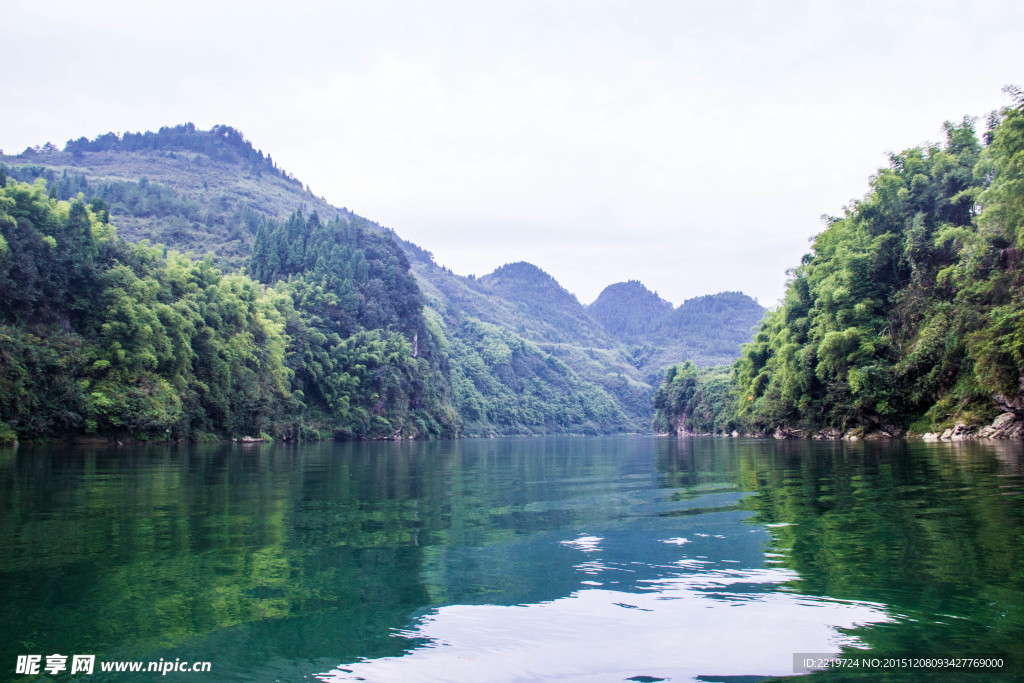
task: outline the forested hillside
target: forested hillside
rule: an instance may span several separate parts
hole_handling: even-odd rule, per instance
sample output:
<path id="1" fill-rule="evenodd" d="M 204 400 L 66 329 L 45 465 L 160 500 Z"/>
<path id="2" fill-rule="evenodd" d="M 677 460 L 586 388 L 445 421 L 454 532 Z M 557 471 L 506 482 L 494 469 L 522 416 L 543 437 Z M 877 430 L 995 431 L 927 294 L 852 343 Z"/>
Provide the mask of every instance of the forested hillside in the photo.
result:
<path id="1" fill-rule="evenodd" d="M 603 326 L 610 337 L 622 347 L 645 381 L 655 386 L 662 380 L 666 369 L 683 358 L 703 368 L 730 362 L 737 357 L 743 344 L 751 340 L 754 328 L 762 319 L 766 310 L 753 299 L 739 292 L 727 292 L 688 299 L 675 309 L 636 280 L 608 286 L 588 309 L 589 314 Z"/>
<path id="2" fill-rule="evenodd" d="M 727 431 L 734 429 L 755 433 L 836 435 L 849 431 L 892 435 L 940 431 L 963 420 L 962 433 L 1009 412 L 989 433 L 1004 432 L 1024 417 L 1024 158 L 1024 93 L 1010 88 L 1017 105 L 991 115 L 980 140 L 971 119 L 945 125 L 945 142 L 892 154 L 890 164 L 871 178 L 869 194 L 848 206 L 843 216 L 831 218 L 793 274 L 782 305 L 767 316 L 756 336 L 732 367 L 730 382 L 723 384 L 721 372 L 707 374 L 685 365 L 671 371 L 657 395 L 657 425 L 664 430 Z"/>
<path id="3" fill-rule="evenodd" d="M 485 370 L 490 377 L 485 381 L 473 381 L 482 401 L 500 386 L 503 394 L 510 397 L 523 396 L 521 387 L 530 386 L 556 397 L 552 418 L 562 419 L 561 407 L 581 396 L 594 396 L 597 404 L 612 406 L 609 421 L 619 431 L 644 431 L 649 428 L 653 388 L 640 380 L 638 373 L 625 356 L 583 312 L 583 307 L 548 274 L 529 264 L 514 264 L 498 269 L 499 276 L 475 278 L 458 276 L 424 258 L 413 261 L 413 269 L 430 309 L 436 312 L 438 322 L 452 342 L 454 349 L 472 350 L 480 359 L 467 358 L 454 365 L 464 374 L 470 367 Z M 496 335 L 535 360 L 504 367 L 483 361 L 505 356 L 484 351 L 490 344 L 486 337 Z M 549 295 L 551 300 L 527 305 L 519 295 L 504 296 L 518 285 L 540 297 Z M 555 381 L 549 376 L 537 376 L 535 370 L 542 367 L 557 367 L 564 380 Z M 590 417 L 581 423 L 583 433 L 592 433 L 594 422 Z M 565 325 L 558 324 L 563 313 L 568 321 Z M 522 414 L 525 407 L 518 402 L 517 413 Z M 573 329 L 585 331 L 580 335 L 570 334 Z M 462 383 L 467 391 L 471 384 Z M 481 338 L 480 330 L 488 332 Z"/>
<path id="4" fill-rule="evenodd" d="M 641 282 L 634 280 L 622 283 L 618 283 L 607 286 L 587 309 L 588 314 L 603 327 L 611 337 L 627 343 L 642 343 L 649 340 L 661 321 L 674 311 L 673 305 L 645 287 Z"/>
<path id="5" fill-rule="evenodd" d="M 177 375 L 161 366 L 112 378 L 109 395 L 131 394 L 135 385 L 167 386 L 165 399 L 176 394 L 184 407 L 162 410 L 140 401 L 117 408 L 127 417 L 106 422 L 89 417 L 95 379 L 90 365 L 65 368 L 81 394 L 63 420 L 42 419 L 34 426 L 24 412 L 36 404 L 10 400 L 0 417 L 23 438 L 88 434 L 118 438 L 158 439 L 159 434 L 186 439 L 265 435 L 283 438 L 348 438 L 643 431 L 650 427 L 653 385 L 680 350 L 701 364 L 722 359 L 704 348 L 750 330 L 745 321 L 695 344 L 685 336 L 705 334 L 683 326 L 623 342 L 551 277 L 531 264 L 514 262 L 480 278 L 458 276 L 436 265 L 428 251 L 398 238 L 394 232 L 351 212 L 328 205 L 227 125 L 203 132 L 188 124 L 149 133 L 70 140 L 62 150 L 50 144 L 0 159 L 0 167 L 12 190 L 30 194 L 38 215 L 52 213 L 35 232 L 66 247 L 49 226 L 65 207 L 88 206 L 92 222 L 109 227 L 108 241 L 120 250 L 95 265 L 99 273 L 132 261 L 137 250 L 148 255 L 151 269 L 135 275 L 161 283 L 198 258 L 206 278 L 242 284 L 281 328 L 273 384 L 282 393 L 241 420 L 236 409 L 214 411 L 188 391 L 213 392 L 224 402 L 235 389 L 190 376 L 211 363 L 202 353 L 187 352 Z M 31 358 L 57 360 L 58 354 L 45 351 L 53 329 L 44 325 L 19 347 L 21 370 L 7 378 L 16 395 L 46 402 L 54 398 L 32 383 Z M 107 310 L 93 308 L 61 327 L 84 345 L 100 343 L 90 329 L 105 329 Z M 43 274 L 57 265 L 15 240 L 7 256 Z M 176 305 L 183 286 L 160 284 L 139 290 L 162 292 L 155 300 L 129 294 L 133 306 Z M 5 319 L 5 334 L 20 335 L 42 322 L 29 317 Z M 204 330 L 217 330 L 224 316 L 204 317 L 210 309 L 196 305 Z M 60 308 L 47 291 L 35 296 L 35 306 Z M 240 357 L 223 351 L 231 381 Z M 202 344 L 189 328 L 182 344 Z M 244 389 L 254 401 L 261 391 Z"/>
<path id="6" fill-rule="evenodd" d="M 515 305 L 521 321 L 522 332 L 529 336 L 539 335 L 529 327 L 534 324 L 545 330 L 545 341 L 556 342 L 566 342 L 599 347 L 611 346 L 611 342 L 600 326 L 588 316 L 584 307 L 550 275 L 534 265 L 522 261 L 505 265 L 480 278 L 480 282 L 494 295 Z"/>
<path id="7" fill-rule="evenodd" d="M 297 210 L 316 211 L 323 220 L 351 217 L 350 211 L 335 208 L 303 187 L 302 183 L 277 167 L 270 156 L 255 148 L 236 130 L 228 126 L 215 126 L 207 132 L 186 124 L 145 133 L 105 134 L 91 140 L 84 138 L 68 141 L 63 150 L 50 143 L 29 149 L 16 156 L 1 157 L 11 178 L 30 183 L 39 178 L 46 179 L 50 197 L 69 201 L 82 192 L 87 201 L 97 196 L 106 202 L 122 237 L 135 242 L 146 239 L 201 256 L 212 253 L 216 265 L 231 269 L 241 266 L 249 254 L 260 219 L 284 220 Z"/>
<path id="8" fill-rule="evenodd" d="M 448 398 L 445 378 L 417 346 L 418 334 L 425 329 L 417 291 L 409 276 L 403 253 L 386 237 L 336 222 L 312 231 L 310 254 L 329 264 L 341 254 L 355 267 L 332 270 L 330 277 L 277 279 L 278 274 L 262 269 L 270 288 L 244 275 L 221 273 L 209 259 L 197 262 L 168 249 L 131 244 L 116 237 L 101 200 L 64 202 L 47 197 L 44 183 L 29 185 L 0 179 L 0 381 L 0 429 L 4 439 L 82 436 L 141 439 L 280 438 L 454 436 L 460 427 Z M 305 223 L 298 213 L 287 225 Z M 261 235 L 278 232 L 265 224 Z"/>

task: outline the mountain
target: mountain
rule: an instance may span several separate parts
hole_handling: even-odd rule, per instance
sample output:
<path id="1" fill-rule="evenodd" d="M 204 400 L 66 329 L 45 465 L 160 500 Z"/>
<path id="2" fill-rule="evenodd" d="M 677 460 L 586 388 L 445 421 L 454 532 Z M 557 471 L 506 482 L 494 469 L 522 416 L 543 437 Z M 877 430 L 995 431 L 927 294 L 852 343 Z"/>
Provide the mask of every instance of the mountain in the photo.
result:
<path id="1" fill-rule="evenodd" d="M 594 302 L 587 307 L 587 312 L 612 338 L 627 343 L 641 343 L 650 340 L 658 324 L 674 310 L 672 304 L 646 288 L 640 281 L 631 280 L 627 282 L 612 284 L 605 288 Z"/>
<path id="2" fill-rule="evenodd" d="M 450 335 L 459 337 L 465 334 L 466 326 L 475 327 L 480 323 L 522 342 L 535 353 L 551 357 L 570 370 L 582 386 L 594 387 L 611 400 L 621 414 L 618 421 L 623 431 L 646 431 L 650 425 L 653 387 L 650 382 L 645 382 L 626 354 L 603 332 L 598 324 L 587 316 L 584 307 L 549 275 L 533 265 L 524 263 L 509 264 L 479 278 L 460 276 L 438 266 L 428 258 L 412 258 L 412 268 L 429 307 L 438 313 L 438 318 Z"/>
<path id="3" fill-rule="evenodd" d="M 403 252 L 387 233 L 368 231 L 338 219 L 326 224 L 297 212 L 286 223 L 261 222 L 248 274 L 221 272 L 210 259 L 196 260 L 166 249 L 119 239 L 102 199 L 63 201 L 48 198 L 44 183 L 24 184 L 0 176 L 0 440 L 92 437 L 141 440 L 277 439 L 451 437 L 460 432 L 443 355 L 431 342 L 421 298 Z"/>
<path id="4" fill-rule="evenodd" d="M 689 299 L 660 321 L 651 336 L 678 358 L 688 359 L 700 366 L 711 366 L 729 363 L 739 355 L 742 345 L 751 341 L 754 329 L 767 310 L 750 297 L 740 292 L 724 292 Z"/>
<path id="5" fill-rule="evenodd" d="M 0 156 L 0 178 L 42 184 L 51 202 L 85 200 L 97 221 L 116 225 L 119 237 L 191 253 L 225 272 L 244 268 L 247 275 L 275 292 L 285 321 L 285 366 L 291 370 L 291 394 L 305 406 L 291 433 L 362 437 L 387 435 L 598 433 L 648 430 L 652 411 L 651 398 L 662 369 L 693 351 L 701 364 L 710 358 L 701 339 L 676 344 L 687 335 L 703 334 L 692 321 L 662 328 L 641 327 L 624 337 L 600 306 L 584 307 L 546 272 L 528 263 L 510 263 L 481 278 L 459 276 L 435 264 L 429 253 L 378 224 L 320 199 L 228 125 L 204 131 L 189 124 L 152 131 L 69 141 L 62 150 L 49 143 L 14 156 Z M 337 393 L 369 357 L 381 359 L 373 377 L 391 376 L 393 382 L 376 390 Z M 413 356 L 411 364 L 392 355 L 405 345 Z M 225 434 L 234 428 L 210 424 L 208 431 Z M 737 325 L 725 315 L 723 324 Z"/>
<path id="6" fill-rule="evenodd" d="M 588 308 L 589 315 L 602 324 L 607 334 L 624 350 L 644 381 L 657 386 L 666 369 L 684 358 L 702 367 L 714 366 L 729 363 L 740 355 L 742 344 L 750 341 L 754 327 L 764 315 L 765 309 L 753 299 L 739 292 L 725 292 L 688 299 L 676 309 L 637 280 L 608 286 Z"/>
<path id="7" fill-rule="evenodd" d="M 501 266 L 491 273 L 480 278 L 480 283 L 492 294 L 515 305 L 520 322 L 516 326 L 524 337 L 551 342 L 573 343 L 602 348 L 612 346 L 611 341 L 596 322 L 588 316 L 585 308 L 551 276 L 536 266 L 522 261 Z"/>
<path id="8" fill-rule="evenodd" d="M 67 201 L 82 192 L 87 200 L 98 198 L 107 203 L 121 236 L 136 243 L 145 239 L 199 255 L 213 254 L 216 265 L 231 269 L 242 266 L 252 247 L 260 219 L 285 220 L 296 211 L 317 212 L 323 221 L 357 219 L 348 209 L 338 209 L 313 194 L 296 179 L 276 167 L 271 157 L 254 148 L 239 132 L 228 126 L 215 126 L 209 131 L 198 130 L 191 123 L 144 133 L 104 134 L 91 141 L 84 138 L 69 141 L 63 150 L 51 144 L 26 149 L 21 155 L 0 157 L 12 179 L 30 183 L 39 178 L 46 180 L 51 197 Z M 365 227 L 380 230 L 380 226 L 366 220 Z"/>

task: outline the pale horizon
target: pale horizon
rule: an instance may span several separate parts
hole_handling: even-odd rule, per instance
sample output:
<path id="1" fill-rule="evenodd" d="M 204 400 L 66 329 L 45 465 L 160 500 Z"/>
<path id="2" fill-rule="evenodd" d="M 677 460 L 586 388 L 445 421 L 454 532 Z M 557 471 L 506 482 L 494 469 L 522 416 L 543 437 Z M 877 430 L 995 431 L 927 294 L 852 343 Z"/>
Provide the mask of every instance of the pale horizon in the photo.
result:
<path id="1" fill-rule="evenodd" d="M 635 279 L 677 306 L 689 297 L 740 290 L 771 308 L 783 294 L 787 269 L 798 265 L 825 214 L 834 215 L 868 191 L 869 176 L 887 163 L 888 153 L 943 139 L 942 122 L 982 116 L 1009 103 L 1001 87 L 1021 80 L 1019 47 L 1024 41 L 1024 6 L 1008 2 L 739 3 L 726 8 L 665 2 L 381 3 L 362 5 L 181 3 L 173 13 L 142 5 L 53 3 L 7 7 L 0 35 L 11 54 L 32 54 L 32 69 L 5 69 L 0 82 L 7 96 L 0 104 L 0 146 L 10 154 L 43 143 L 193 122 L 200 128 L 229 124 L 328 202 L 390 227 L 459 275 L 482 275 L 507 262 L 528 261 L 543 269 L 586 305 L 608 284 Z"/>

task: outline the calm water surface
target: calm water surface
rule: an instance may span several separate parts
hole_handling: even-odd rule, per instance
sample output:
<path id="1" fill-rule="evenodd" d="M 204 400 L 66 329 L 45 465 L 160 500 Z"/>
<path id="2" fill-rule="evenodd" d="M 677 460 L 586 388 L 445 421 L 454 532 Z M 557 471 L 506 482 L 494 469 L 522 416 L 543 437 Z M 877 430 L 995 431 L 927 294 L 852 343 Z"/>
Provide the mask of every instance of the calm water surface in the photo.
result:
<path id="1" fill-rule="evenodd" d="M 24 447 L 0 454 L 0 679 L 46 680 L 13 674 L 18 654 L 96 654 L 98 660 L 210 660 L 212 673 L 154 676 L 98 672 L 81 680 L 276 681 L 741 680 L 793 673 L 793 652 L 836 653 L 862 647 L 881 655 L 1002 656 L 1024 663 L 1024 450 L 1020 443 L 854 444 L 722 439 L 597 438 L 477 440 L 450 442 L 92 449 Z"/>

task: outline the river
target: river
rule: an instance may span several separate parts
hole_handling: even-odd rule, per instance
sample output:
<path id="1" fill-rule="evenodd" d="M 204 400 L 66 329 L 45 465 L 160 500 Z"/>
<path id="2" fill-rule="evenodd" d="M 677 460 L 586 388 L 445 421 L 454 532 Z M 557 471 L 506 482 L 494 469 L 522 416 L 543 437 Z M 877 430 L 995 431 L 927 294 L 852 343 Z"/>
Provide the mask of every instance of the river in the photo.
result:
<path id="1" fill-rule="evenodd" d="M 794 654 L 998 658 L 1024 668 L 1024 446 L 1020 442 L 872 443 L 606 437 L 284 445 L 92 448 L 28 446 L 0 451 L 0 663 L 11 681 L 47 680 L 46 675 L 12 675 L 19 656 L 95 654 L 96 671 L 81 680 L 280 681 L 745 680 L 794 674 Z M 102 661 L 210 661 L 211 673 L 130 674 L 102 672 Z"/>

